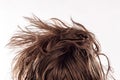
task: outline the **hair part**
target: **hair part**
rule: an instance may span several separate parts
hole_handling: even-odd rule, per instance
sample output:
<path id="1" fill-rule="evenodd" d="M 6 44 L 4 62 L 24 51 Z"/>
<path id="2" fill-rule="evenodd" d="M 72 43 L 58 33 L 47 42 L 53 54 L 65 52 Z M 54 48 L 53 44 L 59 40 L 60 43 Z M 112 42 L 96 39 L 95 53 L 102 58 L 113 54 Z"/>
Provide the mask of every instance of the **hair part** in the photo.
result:
<path id="1" fill-rule="evenodd" d="M 14 62 L 13 75 L 13 79 L 16 80 L 107 80 L 107 77 L 110 70 L 110 66 L 108 58 L 105 54 L 101 53 L 99 44 L 95 38 L 95 35 L 87 30 L 82 24 L 76 22 L 71 19 L 72 23 L 71 27 L 67 24 L 56 18 L 51 18 L 51 22 L 47 23 L 47 22 L 41 20 L 37 17 L 32 18 L 24 17 L 29 20 L 31 24 L 31 26 L 27 27 L 23 30 L 23 29 L 13 36 L 10 41 L 8 45 L 12 47 L 18 47 L 22 48 L 16 56 Z M 108 65 L 107 74 L 103 69 L 102 63 L 100 59 L 100 55 L 102 55 L 106 57 L 108 62 Z"/>

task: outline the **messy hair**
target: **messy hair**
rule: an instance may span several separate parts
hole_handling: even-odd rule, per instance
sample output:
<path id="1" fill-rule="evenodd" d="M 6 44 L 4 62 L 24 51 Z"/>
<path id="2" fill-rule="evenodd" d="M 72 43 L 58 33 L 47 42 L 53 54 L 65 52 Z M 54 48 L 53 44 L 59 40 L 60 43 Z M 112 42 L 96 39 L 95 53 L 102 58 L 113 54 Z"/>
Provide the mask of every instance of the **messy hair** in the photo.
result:
<path id="1" fill-rule="evenodd" d="M 72 25 L 68 24 L 67 24 L 59 19 L 55 18 L 51 18 L 50 21 L 44 21 L 40 19 L 37 17 L 30 18 L 28 17 L 24 17 L 29 20 L 30 24 L 30 26 L 26 26 L 25 29 L 20 28 L 20 31 L 15 34 L 10 40 L 9 45 L 13 47 L 18 47 L 21 49 L 20 50 L 13 61 L 14 61 L 13 74 L 13 79 L 16 80 L 107 80 L 107 77 L 110 70 L 110 64 L 108 58 L 105 54 L 101 53 L 100 46 L 93 33 L 87 30 L 82 24 L 78 23 L 71 19 Z M 104 69 L 100 58 L 100 54 L 106 57 L 108 64 L 107 69 Z"/>

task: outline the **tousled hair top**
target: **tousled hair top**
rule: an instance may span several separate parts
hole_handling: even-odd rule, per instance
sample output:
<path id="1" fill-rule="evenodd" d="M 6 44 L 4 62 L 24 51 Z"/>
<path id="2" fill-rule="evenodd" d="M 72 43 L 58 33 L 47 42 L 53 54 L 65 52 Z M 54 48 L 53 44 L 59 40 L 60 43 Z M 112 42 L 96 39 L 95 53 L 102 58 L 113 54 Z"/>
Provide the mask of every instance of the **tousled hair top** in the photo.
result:
<path id="1" fill-rule="evenodd" d="M 42 21 L 37 17 L 32 18 L 24 17 L 29 20 L 32 26 L 28 26 L 24 29 L 22 29 L 12 37 L 8 45 L 12 47 L 17 47 L 21 48 L 14 60 L 13 77 L 14 80 L 107 80 L 107 78 L 110 68 L 109 60 L 105 54 L 101 53 L 99 44 L 95 38 L 95 35 L 89 31 L 82 25 L 81 24 L 76 22 L 71 19 L 73 25 L 69 25 L 56 18 L 50 18 L 51 22 Z M 101 60 L 100 59 L 100 55 L 102 55 L 106 57 L 108 62 L 108 67 L 107 71 L 104 71 Z"/>

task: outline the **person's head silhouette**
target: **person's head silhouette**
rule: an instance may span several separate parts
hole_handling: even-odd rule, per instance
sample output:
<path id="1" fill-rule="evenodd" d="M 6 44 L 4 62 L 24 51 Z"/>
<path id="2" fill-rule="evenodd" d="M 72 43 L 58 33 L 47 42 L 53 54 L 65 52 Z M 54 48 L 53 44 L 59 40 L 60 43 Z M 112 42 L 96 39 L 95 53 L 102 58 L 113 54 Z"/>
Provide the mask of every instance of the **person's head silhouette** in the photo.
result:
<path id="1" fill-rule="evenodd" d="M 25 30 L 21 29 L 21 31 L 14 35 L 11 39 L 9 45 L 22 48 L 23 49 L 19 51 L 19 53 L 15 58 L 14 66 L 13 71 L 13 78 L 16 80 L 107 80 L 107 76 L 110 69 L 109 61 L 106 55 L 101 53 L 99 45 L 95 38 L 94 34 L 90 32 L 82 25 L 76 22 L 71 19 L 73 25 L 69 25 L 56 18 L 52 18 L 51 21 L 53 22 L 49 22 L 43 21 L 36 17 L 32 18 L 26 18 L 30 21 L 31 25 L 30 27 L 26 27 Z M 105 55 L 108 61 L 108 68 L 106 74 L 103 68 L 100 58 L 100 55 Z"/>

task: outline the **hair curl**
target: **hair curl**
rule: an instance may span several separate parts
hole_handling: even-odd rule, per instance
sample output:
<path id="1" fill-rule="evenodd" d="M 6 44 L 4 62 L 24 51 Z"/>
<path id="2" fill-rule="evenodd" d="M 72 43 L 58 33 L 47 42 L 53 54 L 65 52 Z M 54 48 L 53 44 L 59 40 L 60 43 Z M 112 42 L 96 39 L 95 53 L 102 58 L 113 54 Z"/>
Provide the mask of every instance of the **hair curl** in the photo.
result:
<path id="1" fill-rule="evenodd" d="M 12 37 L 9 43 L 10 46 L 14 47 L 18 47 L 22 48 L 16 56 L 14 60 L 13 77 L 13 79 L 18 80 L 107 80 L 107 76 L 109 72 L 110 68 L 108 57 L 104 54 L 100 52 L 100 48 L 98 43 L 95 38 L 94 34 L 90 32 L 82 25 L 76 22 L 71 19 L 71 20 L 73 24 L 72 26 L 67 26 L 69 25 L 56 18 L 51 18 L 51 22 L 47 22 L 41 20 L 37 17 L 32 18 L 24 17 L 30 21 L 31 25 L 29 28 L 28 26 L 24 29 L 22 29 Z M 106 74 L 103 68 L 100 58 L 100 55 L 104 55 L 107 59 L 108 63 L 108 68 Z"/>

